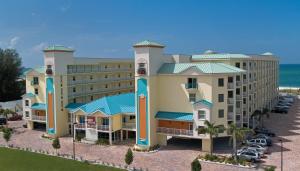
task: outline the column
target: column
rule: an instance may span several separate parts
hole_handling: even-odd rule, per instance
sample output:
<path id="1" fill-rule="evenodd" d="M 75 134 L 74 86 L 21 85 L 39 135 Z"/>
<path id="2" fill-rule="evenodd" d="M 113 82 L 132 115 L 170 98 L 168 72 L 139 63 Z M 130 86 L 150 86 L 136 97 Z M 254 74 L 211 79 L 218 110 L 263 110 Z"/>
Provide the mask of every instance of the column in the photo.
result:
<path id="1" fill-rule="evenodd" d="M 121 130 L 121 141 L 123 141 L 123 130 L 121 128 L 120 132 Z"/>
<path id="2" fill-rule="evenodd" d="M 128 139 L 128 130 L 126 130 L 126 139 Z"/>
<path id="3" fill-rule="evenodd" d="M 112 119 L 113 118 L 109 117 L 109 142 L 111 146 L 112 144 Z"/>
<path id="4" fill-rule="evenodd" d="M 207 152 L 211 152 L 211 148 L 212 150 L 211 145 L 211 143 L 210 145 L 211 141 L 210 139 L 202 139 L 202 151 Z"/>

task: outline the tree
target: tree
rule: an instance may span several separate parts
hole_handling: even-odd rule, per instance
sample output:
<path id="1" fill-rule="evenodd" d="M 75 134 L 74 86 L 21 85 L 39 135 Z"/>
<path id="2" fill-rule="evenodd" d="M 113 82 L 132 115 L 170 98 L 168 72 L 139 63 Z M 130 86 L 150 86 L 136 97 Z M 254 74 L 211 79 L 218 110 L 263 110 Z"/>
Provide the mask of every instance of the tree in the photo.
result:
<path id="1" fill-rule="evenodd" d="M 211 123 L 207 120 L 206 119 L 204 123 L 205 127 L 202 127 L 198 129 L 198 132 L 202 134 L 209 134 L 210 140 L 210 153 L 212 156 L 213 152 L 213 138 L 218 136 L 219 132 L 223 132 L 225 129 L 223 125 L 216 125 L 213 123 Z"/>
<path id="2" fill-rule="evenodd" d="M 10 111 L 12 110 L 6 109 L 0 109 L 0 115 L 1 115 L 5 116 L 6 120 L 7 121 L 8 119 L 8 115 L 14 112 Z M 6 128 L 7 126 L 7 125 L 8 121 L 7 123 L 6 121 Z"/>
<path id="3" fill-rule="evenodd" d="M 57 152 L 57 150 L 60 149 L 61 145 L 60 147 L 60 142 L 58 137 L 56 137 L 53 141 L 52 145 L 55 150 L 56 150 L 56 154 Z"/>
<path id="4" fill-rule="evenodd" d="M 133 153 L 131 149 L 129 148 L 125 156 L 125 162 L 128 166 L 129 165 L 133 162 Z"/>
<path id="5" fill-rule="evenodd" d="M 227 129 L 227 133 L 230 135 L 232 135 L 230 139 L 231 139 L 230 142 L 233 142 L 233 150 L 234 154 L 234 158 L 237 162 L 237 141 L 242 141 L 245 137 L 246 133 L 251 131 L 251 129 L 244 127 L 237 127 L 236 124 L 232 123 L 232 125 L 231 123 Z"/>
<path id="6" fill-rule="evenodd" d="M 22 71 L 21 63 L 21 59 L 18 54 L 16 50 L 12 49 L 6 49 L 4 50 L 0 48 L 0 101 L 8 101 L 13 100 L 20 99 L 22 94 L 21 84 L 23 84 L 24 83 L 17 80 L 21 77 L 20 76 Z"/>
<path id="7" fill-rule="evenodd" d="M 195 158 L 191 164 L 191 171 L 201 171 L 202 167 L 201 169 L 201 165 L 198 159 L 196 157 L 196 160 Z"/>
<path id="8" fill-rule="evenodd" d="M 3 130 L 3 137 L 6 141 L 8 143 L 11 137 L 12 133 L 11 129 L 7 128 L 6 128 L 4 129 Z"/>

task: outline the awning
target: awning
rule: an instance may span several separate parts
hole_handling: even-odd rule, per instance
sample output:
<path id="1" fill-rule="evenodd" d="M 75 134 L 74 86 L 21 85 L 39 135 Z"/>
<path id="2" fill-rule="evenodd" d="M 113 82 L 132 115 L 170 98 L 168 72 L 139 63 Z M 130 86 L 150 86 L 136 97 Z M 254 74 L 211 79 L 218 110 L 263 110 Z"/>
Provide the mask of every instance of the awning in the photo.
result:
<path id="1" fill-rule="evenodd" d="M 43 103 L 34 103 L 31 107 L 31 109 L 38 110 L 46 110 L 46 105 Z"/>
<path id="2" fill-rule="evenodd" d="M 213 106 L 212 102 L 211 102 L 207 100 L 203 99 L 201 100 L 200 100 L 194 103 L 195 104 L 199 103 L 204 105 L 210 108 Z"/>
<path id="3" fill-rule="evenodd" d="M 157 112 L 157 113 L 155 117 L 157 119 L 167 120 L 184 121 L 193 121 L 193 113 L 189 113 L 177 112 L 172 112 L 161 111 Z"/>

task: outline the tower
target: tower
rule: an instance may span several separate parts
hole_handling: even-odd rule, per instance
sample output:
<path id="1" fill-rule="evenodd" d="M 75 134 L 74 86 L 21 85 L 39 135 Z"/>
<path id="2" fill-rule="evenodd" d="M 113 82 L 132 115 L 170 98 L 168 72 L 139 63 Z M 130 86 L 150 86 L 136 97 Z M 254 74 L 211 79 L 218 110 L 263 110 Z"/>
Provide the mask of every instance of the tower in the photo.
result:
<path id="1" fill-rule="evenodd" d="M 137 128 L 136 135 L 136 145 L 140 148 L 149 148 L 149 147 L 157 144 L 156 129 L 156 123 L 155 116 L 157 112 L 156 100 L 157 96 L 157 72 L 163 63 L 163 50 L 164 46 L 160 44 L 153 42 L 147 41 L 143 41 L 138 43 L 133 46 L 135 50 L 135 66 L 136 70 L 135 74 L 136 92 L 136 124 Z"/>
<path id="2" fill-rule="evenodd" d="M 68 117 L 67 112 L 63 107 L 68 103 L 67 74 L 67 65 L 73 63 L 73 54 L 74 50 L 63 46 L 54 45 L 56 46 L 51 46 L 43 50 L 44 52 L 44 64 L 46 68 L 46 74 L 45 78 L 46 86 L 46 95 L 45 99 L 46 105 L 46 131 L 48 135 L 55 136 L 60 136 L 66 134 L 68 129 Z"/>

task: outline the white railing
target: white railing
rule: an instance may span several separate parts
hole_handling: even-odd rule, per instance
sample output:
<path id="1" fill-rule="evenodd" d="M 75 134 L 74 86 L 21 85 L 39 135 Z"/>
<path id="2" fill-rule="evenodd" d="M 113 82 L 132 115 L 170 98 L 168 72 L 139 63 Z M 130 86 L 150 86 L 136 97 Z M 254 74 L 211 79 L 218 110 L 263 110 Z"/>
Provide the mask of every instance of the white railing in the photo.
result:
<path id="1" fill-rule="evenodd" d="M 110 72 L 114 71 L 115 72 L 128 71 L 132 71 L 135 69 L 133 68 L 114 68 L 110 67 L 110 68 L 89 69 L 83 70 L 85 69 L 68 69 L 68 74 L 84 73 L 91 73 L 106 72 Z"/>
<path id="2" fill-rule="evenodd" d="M 85 129 L 85 124 L 79 123 L 81 124 L 75 124 L 75 128 L 78 129 Z"/>
<path id="3" fill-rule="evenodd" d="M 233 89 L 234 87 L 234 83 L 228 83 L 227 86 L 228 89 Z"/>
<path id="4" fill-rule="evenodd" d="M 136 129 L 136 123 L 131 122 L 133 123 L 126 122 L 128 123 L 123 123 L 122 127 L 128 129 Z"/>
<path id="5" fill-rule="evenodd" d="M 233 98 L 228 98 L 227 103 L 230 104 L 234 104 L 234 102 Z"/>
<path id="6" fill-rule="evenodd" d="M 236 113 L 239 114 L 241 113 L 241 108 L 236 108 Z"/>
<path id="7" fill-rule="evenodd" d="M 110 130 L 109 129 L 109 125 L 97 125 L 97 130 L 106 131 Z"/>
<path id="8" fill-rule="evenodd" d="M 244 84 L 247 84 L 248 82 L 247 78 L 246 80 L 245 78 L 243 81 Z"/>
<path id="9" fill-rule="evenodd" d="M 73 81 L 69 81 L 69 84 L 70 86 L 80 84 L 94 84 L 96 83 L 103 84 L 107 82 L 121 81 L 125 81 L 126 80 L 131 81 L 135 79 L 132 77 L 127 77 L 123 78 L 125 77 L 121 78 L 117 77 L 118 78 L 109 78 L 95 79 L 91 79 L 93 80 L 89 79 L 81 80 Z"/>
<path id="10" fill-rule="evenodd" d="M 42 121 L 46 121 L 46 116 L 42 116 L 32 115 L 31 118 L 33 120 Z"/>
<path id="11" fill-rule="evenodd" d="M 241 95 L 236 95 L 236 100 L 241 100 Z"/>
<path id="12" fill-rule="evenodd" d="M 227 119 L 227 120 L 231 120 L 229 121 L 233 120 L 233 112 L 228 112 Z"/>
<path id="13" fill-rule="evenodd" d="M 173 135 L 180 135 L 193 136 L 193 132 L 192 130 L 182 129 L 171 128 L 161 127 L 157 127 L 157 132 L 159 133 L 163 133 Z"/>
<path id="14" fill-rule="evenodd" d="M 236 81 L 236 86 L 238 86 L 238 87 L 242 85 L 241 81 Z"/>

